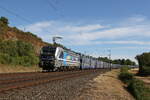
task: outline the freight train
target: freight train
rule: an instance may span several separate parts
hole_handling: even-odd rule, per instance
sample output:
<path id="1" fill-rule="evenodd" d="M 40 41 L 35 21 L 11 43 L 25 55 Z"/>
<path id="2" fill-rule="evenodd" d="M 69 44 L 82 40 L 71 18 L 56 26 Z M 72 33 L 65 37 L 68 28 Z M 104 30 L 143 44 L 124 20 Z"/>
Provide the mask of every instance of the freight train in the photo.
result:
<path id="1" fill-rule="evenodd" d="M 97 58 L 83 54 L 75 52 L 71 50 L 56 46 L 45 46 L 41 49 L 40 56 L 40 61 L 39 65 L 43 70 L 48 71 L 64 70 L 77 69 L 91 69 L 108 68 L 119 68 L 122 66 L 117 64 L 112 64 L 98 60 Z"/>

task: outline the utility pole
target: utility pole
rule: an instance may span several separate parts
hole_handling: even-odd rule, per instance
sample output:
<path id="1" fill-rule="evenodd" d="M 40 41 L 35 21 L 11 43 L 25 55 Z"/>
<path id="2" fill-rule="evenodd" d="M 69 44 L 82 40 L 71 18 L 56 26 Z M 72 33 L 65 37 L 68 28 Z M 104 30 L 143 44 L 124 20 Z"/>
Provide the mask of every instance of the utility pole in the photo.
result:
<path id="1" fill-rule="evenodd" d="M 85 56 L 86 55 L 86 51 L 84 51 Z"/>
<path id="2" fill-rule="evenodd" d="M 24 26 L 24 31 L 25 33 L 26 29 Z"/>
<path id="3" fill-rule="evenodd" d="M 109 55 L 109 66 L 111 71 L 111 49 L 109 49 L 108 52 L 109 52 L 108 57 Z"/>

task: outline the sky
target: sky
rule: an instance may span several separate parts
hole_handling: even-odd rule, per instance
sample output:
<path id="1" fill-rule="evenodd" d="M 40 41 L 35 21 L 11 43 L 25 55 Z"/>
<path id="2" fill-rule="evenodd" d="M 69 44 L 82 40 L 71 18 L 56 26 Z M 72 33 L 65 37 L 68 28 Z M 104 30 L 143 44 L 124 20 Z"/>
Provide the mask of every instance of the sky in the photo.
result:
<path id="1" fill-rule="evenodd" d="M 150 7 L 150 0 L 0 0 L 0 16 L 4 16 L 8 18 L 11 26 L 15 26 L 24 31 L 28 31 L 32 32 L 43 39 L 43 40 L 47 42 L 52 43 L 52 36 L 60 36 L 64 39 L 56 41 L 62 44 L 71 49 L 78 52 L 85 53 L 88 55 L 92 55 L 96 57 L 103 56 L 108 56 L 109 52 L 107 51 L 111 50 L 111 55 L 112 59 L 124 58 L 126 59 L 128 58 L 135 61 L 135 56 L 144 52 L 150 52 L 150 15 L 149 11 Z"/>

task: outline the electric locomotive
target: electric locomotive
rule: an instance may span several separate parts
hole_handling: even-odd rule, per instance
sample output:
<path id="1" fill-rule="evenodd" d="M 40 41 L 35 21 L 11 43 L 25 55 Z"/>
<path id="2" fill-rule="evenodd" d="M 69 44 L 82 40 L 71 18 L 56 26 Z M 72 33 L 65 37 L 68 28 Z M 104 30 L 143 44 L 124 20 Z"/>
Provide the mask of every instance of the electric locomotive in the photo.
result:
<path id="1" fill-rule="evenodd" d="M 43 68 L 43 70 L 50 71 L 62 70 L 67 69 L 79 69 L 80 67 L 80 54 L 75 52 L 68 49 L 65 49 L 61 47 L 48 46 L 44 46 L 41 50 L 40 55 L 40 61 L 39 66 Z"/>

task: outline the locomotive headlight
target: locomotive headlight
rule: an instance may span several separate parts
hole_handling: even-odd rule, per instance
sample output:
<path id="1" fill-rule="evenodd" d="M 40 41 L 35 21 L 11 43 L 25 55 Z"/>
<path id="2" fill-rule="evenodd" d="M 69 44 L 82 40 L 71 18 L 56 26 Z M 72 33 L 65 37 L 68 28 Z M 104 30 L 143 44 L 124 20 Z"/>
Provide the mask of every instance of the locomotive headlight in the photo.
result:
<path id="1" fill-rule="evenodd" d="M 43 54 L 43 50 L 41 50 L 40 53 Z"/>

